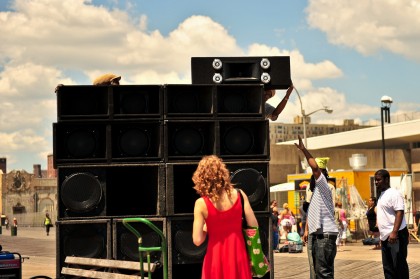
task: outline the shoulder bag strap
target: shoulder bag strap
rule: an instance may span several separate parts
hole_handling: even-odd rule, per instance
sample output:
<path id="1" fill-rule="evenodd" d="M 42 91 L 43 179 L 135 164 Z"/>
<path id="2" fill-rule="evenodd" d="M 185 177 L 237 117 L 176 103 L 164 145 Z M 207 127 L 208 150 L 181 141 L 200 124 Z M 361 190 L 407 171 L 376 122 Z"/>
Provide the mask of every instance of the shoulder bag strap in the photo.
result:
<path id="1" fill-rule="evenodd" d="M 237 187 L 236 189 L 239 195 L 241 200 L 242 210 L 242 226 L 245 230 L 247 228 L 247 224 L 244 210 L 244 199 L 242 195 L 242 193 Z"/>

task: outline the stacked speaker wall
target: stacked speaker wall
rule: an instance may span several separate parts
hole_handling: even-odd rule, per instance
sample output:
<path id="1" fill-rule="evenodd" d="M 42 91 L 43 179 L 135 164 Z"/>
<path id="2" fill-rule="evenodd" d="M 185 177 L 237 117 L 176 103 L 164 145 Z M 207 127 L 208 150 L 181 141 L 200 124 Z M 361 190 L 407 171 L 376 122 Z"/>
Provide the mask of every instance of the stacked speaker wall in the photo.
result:
<path id="1" fill-rule="evenodd" d="M 57 122 L 53 124 L 53 141 L 54 163 L 58 171 L 57 269 L 58 278 L 66 256 L 70 255 L 138 261 L 137 244 L 135 238 L 121 223 L 125 217 L 145 217 L 162 230 L 168 241 L 169 278 L 200 278 L 207 242 L 197 248 L 192 242 L 192 228 L 194 203 L 198 196 L 193 189 L 192 176 L 200 159 L 205 155 L 216 154 L 224 160 L 231 174 L 232 182 L 246 193 L 255 212 L 260 226 L 264 252 L 272 258 L 269 218 L 269 141 L 268 122 L 265 118 L 263 93 L 266 88 L 285 88 L 285 83 L 290 84 L 290 71 L 287 58 L 268 57 L 272 64 L 264 70 L 257 68 L 264 64 L 255 57 L 238 59 L 220 58 L 226 67 L 214 70 L 228 81 L 209 83 L 207 75 L 214 75 L 207 64 L 215 58 L 192 58 L 193 84 L 94 86 L 60 86 L 57 92 Z M 152 246 L 158 245 L 158 236 L 144 225 L 135 224 L 138 231 L 143 235 L 144 241 Z M 286 72 L 268 82 L 252 79 L 257 75 L 261 76 L 264 71 L 277 76 L 282 62 Z M 242 80 L 232 77 L 243 72 L 251 76 Z M 155 261 L 162 261 L 160 252 L 151 256 Z M 162 278 L 162 272 L 158 270 L 155 278 Z M 273 271 L 264 277 L 273 279 Z"/>

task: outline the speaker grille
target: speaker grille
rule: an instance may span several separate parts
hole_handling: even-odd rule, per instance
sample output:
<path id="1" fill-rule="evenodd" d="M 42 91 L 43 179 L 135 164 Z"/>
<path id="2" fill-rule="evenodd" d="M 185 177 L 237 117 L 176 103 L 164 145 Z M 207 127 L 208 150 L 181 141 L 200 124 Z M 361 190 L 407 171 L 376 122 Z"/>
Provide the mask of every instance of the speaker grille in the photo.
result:
<path id="1" fill-rule="evenodd" d="M 95 130 L 79 129 L 68 133 L 67 136 L 66 144 L 69 157 L 79 159 L 84 158 L 95 157 L 96 145 L 97 140 Z"/>
<path id="2" fill-rule="evenodd" d="M 91 174 L 87 173 L 74 173 L 65 179 L 61 186 L 61 198 L 63 203 L 67 208 L 67 209 L 72 211 L 81 213 L 85 212 L 89 212 L 97 206 L 101 200 L 103 194 L 101 185 L 99 181 L 96 177 Z"/>
<path id="3" fill-rule="evenodd" d="M 231 182 L 244 191 L 247 195 L 251 206 L 254 206 L 260 203 L 263 199 L 266 193 L 267 185 L 263 175 L 255 169 L 251 168 L 243 168 L 235 171 L 231 176 Z"/>

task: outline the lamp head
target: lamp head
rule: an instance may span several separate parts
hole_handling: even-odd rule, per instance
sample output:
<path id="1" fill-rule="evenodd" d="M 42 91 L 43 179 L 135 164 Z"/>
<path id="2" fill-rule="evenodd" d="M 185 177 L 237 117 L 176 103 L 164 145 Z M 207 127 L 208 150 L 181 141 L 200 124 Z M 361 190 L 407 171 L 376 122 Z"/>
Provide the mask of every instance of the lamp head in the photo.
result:
<path id="1" fill-rule="evenodd" d="M 329 113 L 330 114 L 333 112 L 333 111 L 334 110 L 329 107 L 324 107 L 325 112 Z"/>
<path id="2" fill-rule="evenodd" d="M 385 95 L 381 97 L 381 104 L 383 108 L 389 108 L 393 102 L 392 98 L 388 96 Z"/>

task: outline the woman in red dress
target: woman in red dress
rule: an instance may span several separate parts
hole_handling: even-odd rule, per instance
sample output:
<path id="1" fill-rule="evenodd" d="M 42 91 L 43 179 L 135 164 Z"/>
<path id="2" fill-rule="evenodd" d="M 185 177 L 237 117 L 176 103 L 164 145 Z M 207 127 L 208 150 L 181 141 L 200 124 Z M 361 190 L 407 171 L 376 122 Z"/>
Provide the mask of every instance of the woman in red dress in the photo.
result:
<path id="1" fill-rule="evenodd" d="M 202 279 L 252 279 L 249 261 L 242 232 L 242 204 L 239 194 L 243 194 L 245 217 L 249 226 L 258 226 L 258 222 L 250 205 L 247 197 L 242 191 L 238 192 L 231 183 L 229 172 L 222 160 L 213 154 L 202 158 L 193 176 L 194 188 L 201 197 L 196 200 L 194 209 L 193 240 L 194 244 L 198 246 L 202 244 L 208 236 L 208 245 L 202 268 Z"/>

